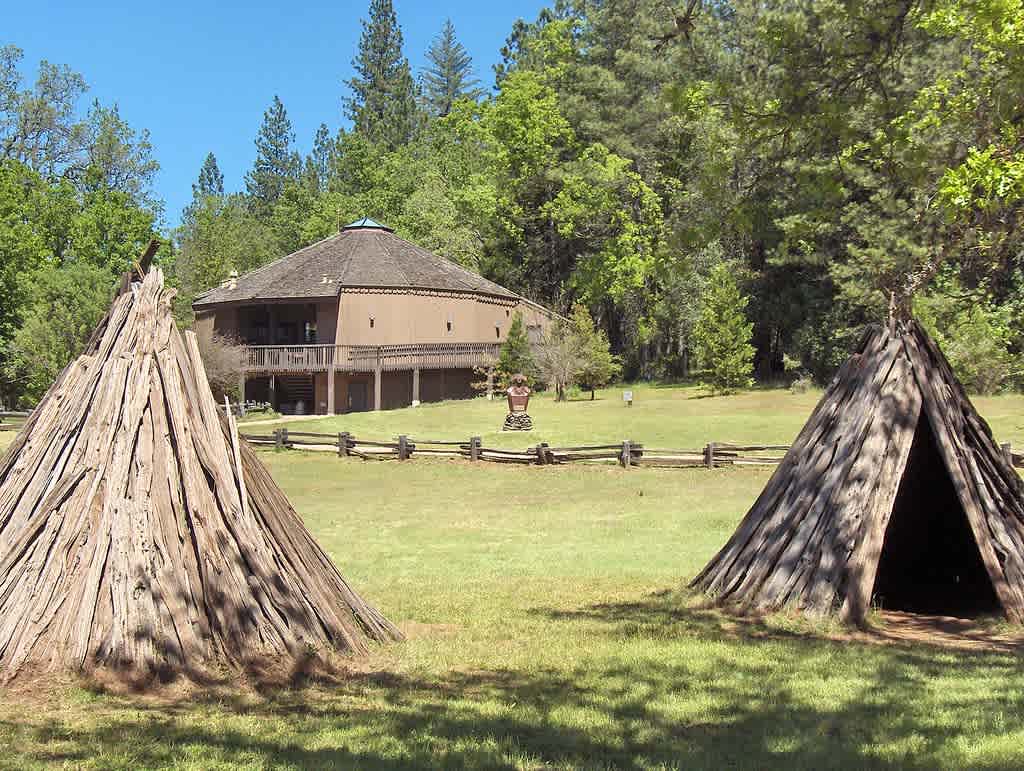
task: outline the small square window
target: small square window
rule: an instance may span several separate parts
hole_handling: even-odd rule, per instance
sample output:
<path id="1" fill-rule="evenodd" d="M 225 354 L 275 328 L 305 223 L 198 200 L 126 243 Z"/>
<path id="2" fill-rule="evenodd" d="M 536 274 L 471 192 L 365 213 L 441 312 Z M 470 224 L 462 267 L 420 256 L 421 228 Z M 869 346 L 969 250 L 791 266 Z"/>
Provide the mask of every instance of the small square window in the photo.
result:
<path id="1" fill-rule="evenodd" d="M 370 317 L 369 320 L 369 326 L 372 330 L 373 327 L 374 329 L 375 321 L 374 317 Z"/>
<path id="2" fill-rule="evenodd" d="M 510 312 L 507 308 L 506 310 L 506 316 L 507 318 L 510 316 Z"/>
<path id="3" fill-rule="evenodd" d="M 500 340 L 501 332 L 500 326 L 496 325 L 495 328 L 496 338 Z"/>
<path id="4" fill-rule="evenodd" d="M 449 320 L 446 323 L 446 328 L 449 333 L 452 331 L 452 322 L 453 321 Z"/>

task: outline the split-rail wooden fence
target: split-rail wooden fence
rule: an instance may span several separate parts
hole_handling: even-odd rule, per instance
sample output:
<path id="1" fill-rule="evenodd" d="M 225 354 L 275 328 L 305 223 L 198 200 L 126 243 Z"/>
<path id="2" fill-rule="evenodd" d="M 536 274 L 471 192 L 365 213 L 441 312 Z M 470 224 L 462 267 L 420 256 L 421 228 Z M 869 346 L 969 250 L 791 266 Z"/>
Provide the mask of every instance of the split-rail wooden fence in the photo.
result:
<path id="1" fill-rule="evenodd" d="M 712 442 L 699 449 L 671 449 L 649 448 L 635 441 L 625 440 L 620 443 L 565 447 L 553 446 L 543 443 L 521 450 L 485 446 L 479 436 L 462 440 L 418 439 L 403 434 L 390 441 L 378 441 L 359 438 L 349 432 L 333 434 L 290 431 L 282 427 L 270 434 L 242 434 L 251 444 L 280 450 L 293 449 L 334 452 L 343 457 L 356 457 L 368 460 L 408 460 L 416 456 L 460 457 L 473 461 L 534 465 L 554 465 L 577 462 L 600 463 L 617 463 L 625 468 L 636 467 L 719 467 L 731 465 L 773 465 L 779 462 L 788 446 L 783 445 L 740 445 Z"/>
<path id="2" fill-rule="evenodd" d="M 20 430 L 30 415 L 30 412 L 8 411 L 0 411 L 0 431 Z"/>
<path id="3" fill-rule="evenodd" d="M 302 450 L 335 452 L 342 457 L 356 457 L 366 460 L 394 460 L 405 461 L 417 456 L 459 457 L 474 461 L 531 465 L 556 465 L 579 462 L 599 464 L 617 463 L 624 468 L 643 467 L 682 468 L 693 467 L 716 468 L 731 466 L 766 466 L 780 463 L 789 445 L 741 445 L 723 442 L 709 442 L 699 449 L 677 449 L 651 448 L 632 440 L 624 440 L 620 443 L 567 447 L 551 446 L 545 442 L 521 450 L 483 446 L 481 437 L 471 437 L 465 440 L 424 439 L 401 435 L 390 441 L 362 439 L 347 431 L 334 434 L 302 432 L 281 428 L 270 434 L 241 434 L 250 444 L 281 450 Z M 1009 444 L 1002 444 L 1003 449 L 1017 468 L 1024 468 L 1024 454 L 1012 452 Z"/>

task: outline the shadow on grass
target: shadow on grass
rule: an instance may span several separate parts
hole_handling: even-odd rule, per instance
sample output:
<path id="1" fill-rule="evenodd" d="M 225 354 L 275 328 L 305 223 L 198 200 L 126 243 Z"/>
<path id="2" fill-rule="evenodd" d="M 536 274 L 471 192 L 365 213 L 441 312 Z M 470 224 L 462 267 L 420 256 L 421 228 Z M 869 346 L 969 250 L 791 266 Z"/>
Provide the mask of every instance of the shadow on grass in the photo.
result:
<path id="1" fill-rule="evenodd" d="M 636 769 L 658 766 L 696 768 L 793 766 L 803 768 L 927 767 L 978 764 L 963 748 L 1024 730 L 1024 693 L 1020 657 L 850 644 L 822 639 L 811 630 L 781 630 L 758 618 L 740 619 L 705 609 L 684 607 L 673 594 L 661 593 L 633 602 L 587 606 L 576 610 L 538 609 L 533 613 L 555 624 L 576 624 L 578 632 L 612 637 L 623 652 L 590 661 L 582 653 L 573 666 L 450 672 L 432 676 L 386 672 L 354 673 L 335 688 L 316 687 L 259 695 L 217 692 L 168 703 L 128 697 L 91 697 L 101 715 L 92 720 L 53 718 L 33 724 L 0 723 L 24 763 L 80 763 L 99 756 L 103 766 L 141 767 L 191 762 L 312 768 L 533 767 L 542 765 Z M 986 766 L 1020 766 L 1020 754 L 1005 760 L 986 758 Z M 935 688 L 934 679 L 955 676 L 957 688 Z M 819 698 L 817 689 L 836 689 Z"/>

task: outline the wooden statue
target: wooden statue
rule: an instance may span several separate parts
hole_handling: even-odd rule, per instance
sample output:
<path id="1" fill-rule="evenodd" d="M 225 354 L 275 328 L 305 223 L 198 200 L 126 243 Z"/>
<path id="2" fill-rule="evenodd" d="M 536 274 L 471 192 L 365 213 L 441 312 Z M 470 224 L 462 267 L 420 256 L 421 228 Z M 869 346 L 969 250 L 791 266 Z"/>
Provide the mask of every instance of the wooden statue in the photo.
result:
<path id="1" fill-rule="evenodd" d="M 527 412 L 531 390 L 526 384 L 526 378 L 521 372 L 512 376 L 512 384 L 507 390 L 508 413 L 503 426 L 503 430 L 532 430 L 532 420 Z"/>

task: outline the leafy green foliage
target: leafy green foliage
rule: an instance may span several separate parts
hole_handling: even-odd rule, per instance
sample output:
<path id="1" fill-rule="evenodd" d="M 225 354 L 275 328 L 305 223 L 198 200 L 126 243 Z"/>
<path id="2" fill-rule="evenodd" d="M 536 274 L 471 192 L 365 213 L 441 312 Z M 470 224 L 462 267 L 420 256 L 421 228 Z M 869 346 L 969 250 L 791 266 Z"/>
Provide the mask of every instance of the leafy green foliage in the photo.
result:
<path id="1" fill-rule="evenodd" d="M 196 295 L 219 284 L 234 270 L 241 272 L 252 269 L 279 256 L 271 230 L 251 212 L 247 200 L 240 194 L 226 196 L 206 195 L 196 204 L 188 221 L 184 223 L 177 235 L 178 251 L 171 266 L 170 277 L 179 290 L 176 314 L 180 321 L 191 321 L 191 303 Z"/>
<path id="2" fill-rule="evenodd" d="M 3 366 L 4 379 L 30 404 L 41 398 L 62 370 L 83 348 L 93 330 L 108 309 L 115 280 L 108 270 L 83 261 L 73 261 L 62 267 L 45 265 L 33 272 L 25 283 L 29 293 L 22 320 L 9 345 Z"/>
<path id="3" fill-rule="evenodd" d="M 128 192 L 101 187 L 83 193 L 69 180 L 49 181 L 17 160 L 0 161 L 0 401 L 34 400 L 79 349 L 83 329 L 95 323 L 97 305 L 106 305 L 110 288 L 120 273 L 127 269 L 154 235 L 154 213 L 138 207 Z M 55 327 L 49 333 L 41 329 L 46 322 Z M 82 297 L 58 298 L 61 292 Z"/>
<path id="4" fill-rule="evenodd" d="M 754 351 L 754 347 L 750 344 L 753 326 L 744 313 L 750 299 L 742 295 L 737 284 L 732 267 L 726 263 L 720 263 L 711 273 L 703 310 L 696 326 L 695 334 L 700 360 L 706 374 L 707 383 L 713 391 L 728 392 L 750 386 Z"/>
<path id="5" fill-rule="evenodd" d="M 1019 384 L 1024 372 L 1024 358 L 1011 352 L 1013 336 L 1013 322 L 1007 308 L 996 305 L 989 294 L 981 290 L 965 291 L 956 279 L 943 277 L 932 292 L 919 297 L 914 307 L 915 314 L 944 352 L 958 378 L 968 391 L 980 394 L 997 393 L 1013 383 Z"/>

